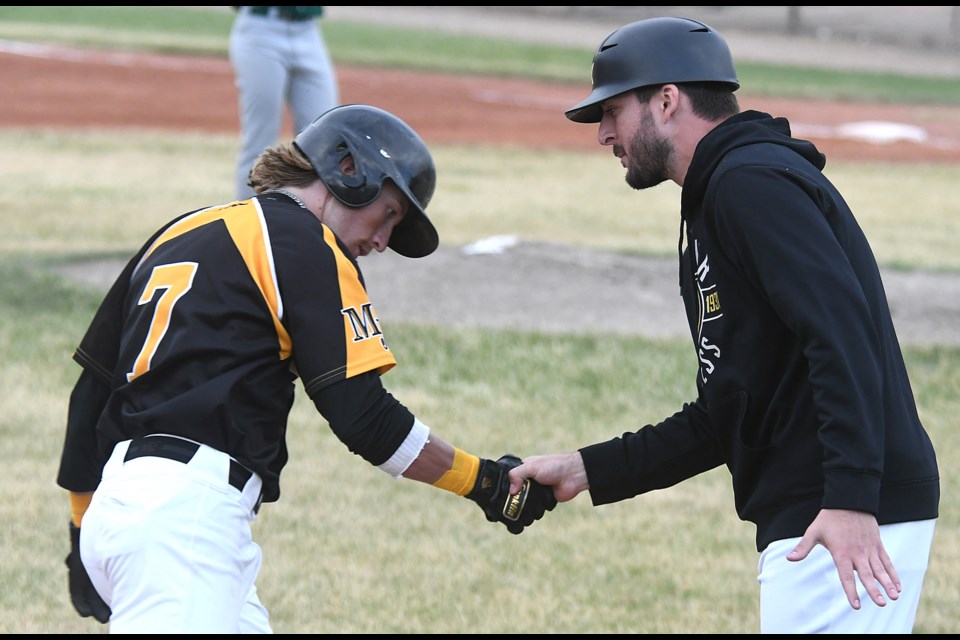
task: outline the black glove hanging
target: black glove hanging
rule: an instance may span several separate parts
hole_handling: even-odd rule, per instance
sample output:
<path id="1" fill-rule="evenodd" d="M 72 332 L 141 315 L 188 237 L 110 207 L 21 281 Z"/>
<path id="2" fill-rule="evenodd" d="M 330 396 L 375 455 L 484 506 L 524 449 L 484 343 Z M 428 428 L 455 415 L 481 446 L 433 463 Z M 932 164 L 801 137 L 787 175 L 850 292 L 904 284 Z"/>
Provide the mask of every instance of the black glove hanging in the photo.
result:
<path id="1" fill-rule="evenodd" d="M 111 611 L 94 587 L 80 558 L 80 528 L 75 526 L 71 519 L 70 524 L 71 550 L 65 560 L 68 570 L 68 582 L 70 594 L 73 605 L 81 617 L 88 617 L 92 616 L 101 623 L 108 623 Z"/>

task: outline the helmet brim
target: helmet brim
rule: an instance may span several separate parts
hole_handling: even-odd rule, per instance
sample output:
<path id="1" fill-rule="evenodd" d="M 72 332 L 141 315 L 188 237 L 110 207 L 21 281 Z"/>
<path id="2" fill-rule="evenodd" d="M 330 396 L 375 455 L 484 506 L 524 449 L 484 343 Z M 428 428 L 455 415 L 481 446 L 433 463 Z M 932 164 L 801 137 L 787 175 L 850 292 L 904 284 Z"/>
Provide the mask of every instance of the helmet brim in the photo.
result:
<path id="1" fill-rule="evenodd" d="M 599 92 L 603 94 L 599 96 L 596 90 L 579 103 L 565 111 L 565 115 L 569 120 L 579 123 L 599 123 L 602 119 L 602 111 L 601 102 L 613 96 L 604 95 L 609 92 Z"/>
<path id="2" fill-rule="evenodd" d="M 417 201 L 407 189 L 401 186 L 409 202 L 409 207 L 402 221 L 394 228 L 388 243 L 389 248 L 400 255 L 411 258 L 420 258 L 429 255 L 435 251 L 439 244 L 439 236 L 435 227 L 421 207 L 417 206 Z"/>

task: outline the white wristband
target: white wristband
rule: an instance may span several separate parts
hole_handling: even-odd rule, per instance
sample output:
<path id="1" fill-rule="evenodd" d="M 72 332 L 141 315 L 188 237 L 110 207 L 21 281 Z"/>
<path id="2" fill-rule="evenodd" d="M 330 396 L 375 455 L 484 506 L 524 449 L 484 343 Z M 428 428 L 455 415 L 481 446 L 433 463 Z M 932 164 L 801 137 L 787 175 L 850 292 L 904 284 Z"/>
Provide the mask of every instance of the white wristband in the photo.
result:
<path id="1" fill-rule="evenodd" d="M 418 456 L 427 442 L 429 435 L 429 428 L 415 418 L 412 428 L 401 445 L 388 460 L 377 468 L 397 479 L 401 478 L 403 473 Z"/>

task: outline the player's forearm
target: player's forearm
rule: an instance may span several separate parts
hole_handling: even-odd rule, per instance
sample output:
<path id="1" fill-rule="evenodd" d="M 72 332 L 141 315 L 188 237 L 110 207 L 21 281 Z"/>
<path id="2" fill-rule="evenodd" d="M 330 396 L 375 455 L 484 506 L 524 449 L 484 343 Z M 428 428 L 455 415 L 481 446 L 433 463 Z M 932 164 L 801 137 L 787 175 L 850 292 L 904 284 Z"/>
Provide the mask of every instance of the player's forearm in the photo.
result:
<path id="1" fill-rule="evenodd" d="M 429 484 L 462 496 L 470 492 L 476 482 L 480 464 L 480 458 L 461 450 L 439 437 L 430 433 L 428 428 L 416 418 L 407 438 L 390 460 L 378 467 L 392 475 Z"/>
<path id="2" fill-rule="evenodd" d="M 455 449 L 452 445 L 435 435 L 431 435 L 418 455 L 403 473 L 403 477 L 409 479 L 431 484 L 435 483 L 454 466 Z"/>
<path id="3" fill-rule="evenodd" d="M 96 430 L 96 426 L 107 400 L 110 390 L 98 376 L 83 368 L 71 394 L 68 407 L 66 431 L 57 478 L 58 485 L 67 490 L 79 492 L 92 492 L 99 484 L 103 463 L 99 454 Z"/>
<path id="4" fill-rule="evenodd" d="M 520 459 L 509 453 L 494 461 L 471 454 L 455 447 L 438 436 L 432 435 L 431 430 L 381 387 L 378 376 L 369 375 L 347 380 L 331 386 L 342 392 L 337 399 L 322 389 L 313 395 L 315 403 L 337 434 L 354 453 L 358 453 L 382 471 L 395 478 L 405 478 L 421 482 L 476 502 L 483 510 L 489 522 L 503 522 L 511 533 L 517 534 L 556 505 L 556 499 L 548 488 L 528 482 L 514 494 L 509 493 L 508 471 L 520 463 Z M 344 402 L 346 397 L 353 398 L 354 402 Z"/>

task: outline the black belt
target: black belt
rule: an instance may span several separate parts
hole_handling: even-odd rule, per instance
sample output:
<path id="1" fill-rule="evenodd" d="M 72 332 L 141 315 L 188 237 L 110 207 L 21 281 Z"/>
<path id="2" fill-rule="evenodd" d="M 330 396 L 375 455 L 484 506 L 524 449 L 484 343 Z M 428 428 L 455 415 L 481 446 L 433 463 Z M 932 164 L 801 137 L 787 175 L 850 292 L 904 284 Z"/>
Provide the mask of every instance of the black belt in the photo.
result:
<path id="1" fill-rule="evenodd" d="M 183 463 L 189 463 L 200 447 L 198 443 L 179 438 L 159 435 L 155 435 L 131 440 L 123 462 L 142 457 L 159 457 L 173 460 Z M 252 471 L 231 458 L 229 468 L 229 484 L 242 492 L 247 482 L 252 477 Z"/>
<path id="2" fill-rule="evenodd" d="M 283 20 L 298 22 L 314 19 L 317 16 L 300 14 L 296 9 L 285 6 L 272 7 L 266 6 L 251 6 L 246 7 L 251 15 L 270 16 L 272 8 L 275 16 Z"/>

